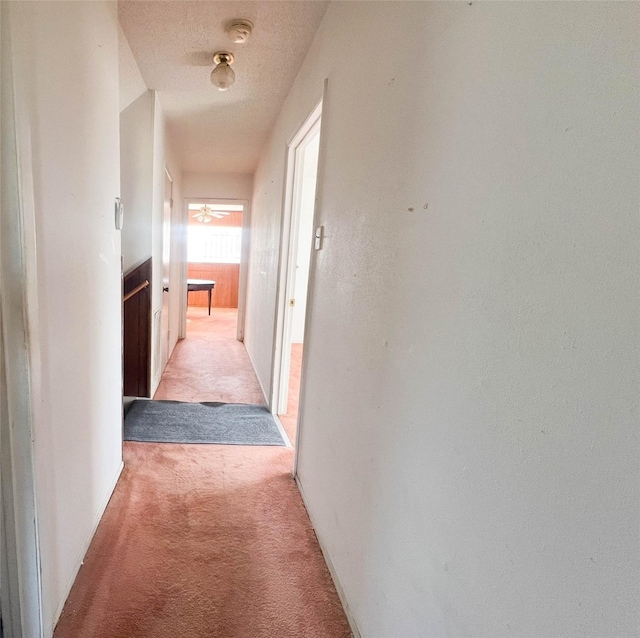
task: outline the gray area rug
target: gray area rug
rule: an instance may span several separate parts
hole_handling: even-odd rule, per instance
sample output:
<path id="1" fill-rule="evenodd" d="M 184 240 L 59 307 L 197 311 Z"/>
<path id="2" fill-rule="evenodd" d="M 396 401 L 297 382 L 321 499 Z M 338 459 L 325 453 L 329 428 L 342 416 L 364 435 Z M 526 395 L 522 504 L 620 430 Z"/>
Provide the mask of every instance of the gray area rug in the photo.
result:
<path id="1" fill-rule="evenodd" d="M 147 400 L 134 400 L 126 414 L 124 425 L 124 439 L 128 441 L 147 442 L 230 444 L 241 445 L 284 446 L 285 444 L 273 417 L 266 406 L 249 404 L 215 403 L 193 403 L 173 401 Z"/>

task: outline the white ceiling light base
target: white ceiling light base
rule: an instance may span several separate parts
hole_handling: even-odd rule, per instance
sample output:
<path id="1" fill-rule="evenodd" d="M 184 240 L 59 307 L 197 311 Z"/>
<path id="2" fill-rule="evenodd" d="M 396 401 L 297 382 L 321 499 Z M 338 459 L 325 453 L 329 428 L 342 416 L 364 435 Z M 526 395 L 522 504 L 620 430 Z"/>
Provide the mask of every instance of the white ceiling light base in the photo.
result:
<path id="1" fill-rule="evenodd" d="M 241 19 L 237 20 L 234 20 L 227 25 L 226 32 L 231 41 L 235 43 L 242 44 L 246 43 L 251 36 L 253 28 L 253 23 L 248 20 Z"/>

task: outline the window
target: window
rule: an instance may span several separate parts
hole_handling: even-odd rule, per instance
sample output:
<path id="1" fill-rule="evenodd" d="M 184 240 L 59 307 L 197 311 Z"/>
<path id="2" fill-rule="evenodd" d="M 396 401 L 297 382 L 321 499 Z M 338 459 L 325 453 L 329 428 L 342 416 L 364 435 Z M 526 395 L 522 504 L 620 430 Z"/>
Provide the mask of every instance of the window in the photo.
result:
<path id="1" fill-rule="evenodd" d="M 242 227 L 222 226 L 208 226 L 191 224 L 188 229 L 188 261 L 194 263 L 240 263 L 242 232 Z"/>

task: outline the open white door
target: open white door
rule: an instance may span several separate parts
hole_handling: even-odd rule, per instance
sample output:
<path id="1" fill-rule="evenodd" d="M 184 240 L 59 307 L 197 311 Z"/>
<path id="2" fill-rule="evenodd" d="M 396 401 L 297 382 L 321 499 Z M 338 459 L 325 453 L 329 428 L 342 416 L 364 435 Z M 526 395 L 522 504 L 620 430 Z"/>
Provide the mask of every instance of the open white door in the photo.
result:
<path id="1" fill-rule="evenodd" d="M 320 102 L 289 144 L 287 159 L 286 189 L 283 216 L 275 343 L 273 359 L 273 382 L 271 394 L 271 410 L 274 415 L 282 415 L 282 423 L 289 428 L 289 435 L 293 440 L 293 428 L 297 428 L 298 396 L 289 396 L 289 383 L 291 374 L 292 344 L 296 349 L 296 361 L 298 369 L 301 364 L 306 319 L 307 295 L 314 235 L 314 225 L 322 104 Z"/>
<path id="2" fill-rule="evenodd" d="M 293 193 L 286 281 L 285 303 L 283 307 L 284 319 L 281 353 L 282 357 L 280 379 L 276 414 L 285 414 L 288 408 L 290 368 L 293 343 L 302 346 L 306 316 L 306 305 L 311 251 L 314 232 L 313 225 L 319 144 L 320 121 L 309 131 L 295 151 L 293 183 Z"/>

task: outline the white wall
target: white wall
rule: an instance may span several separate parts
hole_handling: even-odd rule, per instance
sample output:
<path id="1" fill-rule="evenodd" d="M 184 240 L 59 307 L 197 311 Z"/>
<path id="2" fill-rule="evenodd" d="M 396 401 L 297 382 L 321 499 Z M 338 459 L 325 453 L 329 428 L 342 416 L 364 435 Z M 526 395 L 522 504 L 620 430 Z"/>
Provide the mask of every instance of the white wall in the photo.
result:
<path id="1" fill-rule="evenodd" d="M 167 127 L 158 93 L 148 90 L 124 109 L 120 115 L 121 133 L 121 164 L 122 198 L 125 210 L 122 238 L 123 263 L 125 273 L 138 266 L 149 258 L 153 257 L 152 306 L 153 325 L 152 346 L 152 395 L 159 383 L 167 361 L 161 360 L 159 314 L 162 310 L 162 264 L 164 185 L 164 166 L 168 168 L 174 183 L 172 222 L 172 264 L 170 270 L 170 317 L 169 321 L 170 339 L 170 354 L 178 339 L 179 329 L 180 287 L 179 283 L 180 253 L 182 174 L 167 136 Z"/>
<path id="2" fill-rule="evenodd" d="M 125 35 L 120 25 L 118 25 L 119 57 L 119 102 L 121 111 L 131 104 L 147 90 L 146 84 L 143 79 L 138 66 Z"/>
<path id="3" fill-rule="evenodd" d="M 320 220 L 326 231 L 324 249 L 316 255 L 300 444 L 299 477 L 312 519 L 345 594 L 351 614 L 365 638 L 459 636 L 638 636 L 638 286 L 638 86 L 639 6 L 635 3 L 332 3 L 279 118 L 256 173 L 246 342 L 264 386 L 269 387 L 285 145 L 319 99 L 324 78 L 329 77 L 320 165 Z"/>
<path id="4" fill-rule="evenodd" d="M 114 199 L 119 195 L 118 102 L 118 29 L 114 2 L 81 2 L 11 3 L 16 90 L 19 107 L 23 197 L 34 196 L 37 258 L 37 301 L 31 347 L 40 354 L 41 364 L 34 372 L 34 422 L 38 523 L 40 539 L 45 636 L 49 637 L 121 467 L 122 433 L 121 408 L 121 323 L 120 234 L 114 226 Z"/>
<path id="5" fill-rule="evenodd" d="M 151 225 L 153 205 L 153 152 L 154 140 L 153 117 L 155 100 L 153 91 L 146 91 L 120 113 L 121 196 L 124 207 L 124 218 L 122 234 L 122 251 L 124 272 L 126 273 L 140 265 L 152 255 L 152 242 Z"/>
<path id="6" fill-rule="evenodd" d="M 184 198 L 197 198 L 244 199 L 251 200 L 253 188 L 253 176 L 249 174 L 192 173 L 187 171 L 184 175 Z"/>

